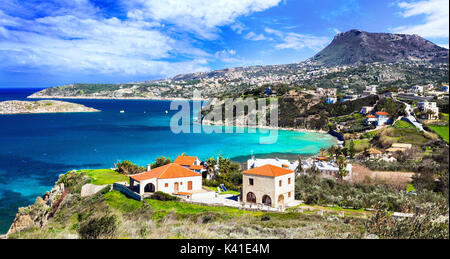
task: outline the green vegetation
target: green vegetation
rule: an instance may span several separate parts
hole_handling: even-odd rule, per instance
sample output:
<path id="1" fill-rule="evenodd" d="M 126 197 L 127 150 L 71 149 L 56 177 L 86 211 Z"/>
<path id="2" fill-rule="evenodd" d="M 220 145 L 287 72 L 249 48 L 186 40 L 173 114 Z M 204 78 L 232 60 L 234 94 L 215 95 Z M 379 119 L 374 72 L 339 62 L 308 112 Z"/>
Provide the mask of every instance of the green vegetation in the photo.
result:
<path id="1" fill-rule="evenodd" d="M 222 184 L 230 191 L 234 191 L 239 192 L 242 184 L 242 173 L 240 170 L 240 165 L 236 163 L 233 163 L 230 159 L 219 156 L 218 171 L 220 172 L 211 180 L 203 179 L 203 186 L 218 187 Z M 209 161 L 213 161 L 210 158 Z"/>
<path id="2" fill-rule="evenodd" d="M 89 220 L 82 223 L 79 230 L 80 237 L 83 239 L 113 238 L 114 237 L 118 227 L 118 220 L 116 215 L 107 215 L 97 218 L 93 218 Z"/>
<path id="3" fill-rule="evenodd" d="M 155 162 L 151 164 L 151 168 L 157 168 L 171 163 L 172 161 L 168 158 L 163 157 L 165 156 L 161 156 L 157 158 Z"/>
<path id="4" fill-rule="evenodd" d="M 357 153 L 364 151 L 366 148 L 370 148 L 370 144 L 369 139 L 359 139 L 361 140 L 357 140 L 347 141 L 345 143 L 345 147 L 349 149 L 352 142 L 354 143 L 354 148 Z"/>
<path id="5" fill-rule="evenodd" d="M 79 170 L 78 173 L 85 174 L 90 177 L 91 181 L 90 183 L 96 185 L 101 185 L 112 184 L 116 182 L 128 182 L 128 178 L 126 175 L 120 174 L 112 170 L 106 169 L 93 169 L 91 170 Z"/>
<path id="6" fill-rule="evenodd" d="M 402 120 L 398 120 L 398 121 L 394 123 L 393 127 L 396 128 L 415 128 L 414 125 L 411 124 L 407 122 Z"/>
<path id="7" fill-rule="evenodd" d="M 111 191 L 104 195 L 104 196 L 106 203 L 111 207 L 120 211 L 124 213 L 130 213 L 142 208 L 143 204 L 143 203 L 130 198 L 128 198 L 123 194 L 117 191 Z"/>
<path id="8" fill-rule="evenodd" d="M 107 188 L 92 196 L 83 198 L 76 192 L 67 195 L 54 217 L 41 227 L 33 227 L 11 234 L 9 238 L 121 238 L 287 238 L 309 238 L 313 237 L 336 238 L 362 238 L 372 233 L 388 238 L 391 232 L 379 232 L 372 227 L 377 218 L 366 219 L 364 215 L 373 215 L 372 211 L 364 211 L 363 208 L 380 206 L 382 210 L 395 211 L 399 210 L 407 212 L 414 210 L 415 206 L 430 202 L 434 204 L 442 203 L 446 196 L 419 189 L 417 197 L 385 186 L 359 185 L 328 180 L 318 180 L 314 177 L 302 176 L 296 180 L 297 189 L 296 198 L 304 199 L 310 205 L 290 209 L 285 213 L 281 213 L 240 210 L 236 208 L 220 206 L 206 206 L 171 200 L 147 199 L 140 201 L 128 198 L 122 193 Z M 88 174 L 96 176 L 102 172 L 86 171 L 82 172 L 70 172 L 60 178 L 61 182 L 67 183 L 72 187 L 91 180 Z M 446 234 L 442 227 L 449 224 L 444 222 L 437 232 L 435 225 L 426 225 L 426 233 L 431 237 L 439 237 Z M 42 210 L 38 201 L 27 210 L 22 210 L 22 213 L 32 213 L 38 219 L 47 213 L 47 210 Z M 377 223 L 388 230 L 392 229 L 389 219 Z M 324 216 L 317 216 L 318 210 L 326 210 Z M 337 213 L 345 211 L 345 218 L 339 218 Z M 417 235 L 406 231 L 405 237 Z M 432 214 L 434 219 L 441 214 Z M 173 197 L 165 194 L 160 197 Z M 330 221 L 328 217 L 337 218 Z M 447 208 L 444 201 L 443 209 Z M 388 212 L 385 217 L 390 217 Z"/>
<path id="9" fill-rule="evenodd" d="M 377 213 L 365 224 L 368 231 L 384 239 L 449 239 L 449 217 L 448 204 L 439 202 L 432 204 L 426 204 L 421 207 L 420 216 L 414 216 L 411 218 L 407 218 L 400 220 L 396 220 L 384 210 L 377 210 Z"/>
<path id="10" fill-rule="evenodd" d="M 147 203 L 151 207 L 153 211 L 164 211 L 168 213 L 171 212 L 175 212 L 178 216 L 183 217 L 195 215 L 205 213 L 217 213 L 222 214 L 221 216 L 225 218 L 230 218 L 234 216 L 248 215 L 259 216 L 263 214 L 262 212 L 254 212 L 242 210 L 235 208 L 220 206 L 208 206 L 192 204 L 176 201 L 162 201 L 151 199 L 145 199 L 145 203 Z"/>
<path id="11" fill-rule="evenodd" d="M 125 160 L 116 164 L 117 170 L 118 173 L 126 175 L 138 174 L 139 173 L 145 172 L 145 168 L 139 166 L 134 164 L 130 161 L 129 160 Z"/>
<path id="12" fill-rule="evenodd" d="M 402 103 L 398 102 L 391 98 L 386 98 L 381 100 L 380 100 L 375 108 L 376 111 L 381 112 L 387 112 L 393 119 L 394 120 L 400 116 L 402 116 L 406 115 L 406 105 Z"/>
<path id="13" fill-rule="evenodd" d="M 395 211 L 401 211 L 407 209 L 413 212 L 414 208 L 414 204 L 420 204 L 422 200 L 433 201 L 445 201 L 449 199 L 432 192 L 420 192 L 418 196 L 407 195 L 403 192 L 388 186 L 379 185 L 353 184 L 346 182 L 338 182 L 327 179 L 320 180 L 313 176 L 308 176 L 304 175 L 296 179 L 296 188 L 295 199 L 302 200 L 307 204 L 316 205 L 336 205 L 345 208 L 361 209 L 364 208 L 373 208 L 377 207 L 384 210 Z"/>
<path id="14" fill-rule="evenodd" d="M 431 128 L 434 131 L 442 138 L 448 143 L 449 143 L 449 126 L 435 126 L 431 125 L 427 127 Z"/>
<path id="15" fill-rule="evenodd" d="M 406 192 L 412 192 L 416 191 L 416 190 L 412 184 L 408 184 L 406 190 Z"/>

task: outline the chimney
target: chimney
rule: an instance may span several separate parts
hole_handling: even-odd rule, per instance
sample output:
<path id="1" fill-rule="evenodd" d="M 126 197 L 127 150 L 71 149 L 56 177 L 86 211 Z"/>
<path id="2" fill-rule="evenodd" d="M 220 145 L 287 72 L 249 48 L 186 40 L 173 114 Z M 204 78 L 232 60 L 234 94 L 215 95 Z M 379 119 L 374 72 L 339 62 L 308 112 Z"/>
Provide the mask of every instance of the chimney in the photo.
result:
<path id="1" fill-rule="evenodd" d="M 151 169 L 151 164 L 147 164 L 147 171 L 150 171 Z"/>

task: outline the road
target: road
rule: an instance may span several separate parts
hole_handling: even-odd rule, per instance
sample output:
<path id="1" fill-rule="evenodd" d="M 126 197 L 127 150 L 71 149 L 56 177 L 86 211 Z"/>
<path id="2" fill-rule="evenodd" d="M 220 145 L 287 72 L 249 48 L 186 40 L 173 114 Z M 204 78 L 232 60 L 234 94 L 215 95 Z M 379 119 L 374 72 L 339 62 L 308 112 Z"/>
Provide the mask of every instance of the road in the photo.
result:
<path id="1" fill-rule="evenodd" d="M 415 117 L 411 114 L 412 112 L 412 108 L 410 104 L 400 101 L 396 99 L 395 100 L 402 103 L 406 105 L 406 109 L 405 110 L 408 116 L 402 117 L 408 120 L 411 123 L 417 128 L 421 131 L 424 131 L 423 125 L 417 121 Z"/>

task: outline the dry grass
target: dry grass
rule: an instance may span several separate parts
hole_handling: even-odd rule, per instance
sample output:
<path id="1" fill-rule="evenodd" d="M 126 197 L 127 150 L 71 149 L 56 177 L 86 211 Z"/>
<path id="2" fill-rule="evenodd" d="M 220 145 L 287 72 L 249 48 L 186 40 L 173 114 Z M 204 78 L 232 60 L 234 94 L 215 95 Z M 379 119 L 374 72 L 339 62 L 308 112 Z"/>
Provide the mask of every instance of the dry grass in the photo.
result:
<path id="1" fill-rule="evenodd" d="M 379 184 L 386 184 L 398 189 L 405 189 L 412 179 L 414 173 L 410 172 L 400 172 L 378 171 L 373 171 L 361 165 L 354 165 L 353 168 L 352 183 Z"/>

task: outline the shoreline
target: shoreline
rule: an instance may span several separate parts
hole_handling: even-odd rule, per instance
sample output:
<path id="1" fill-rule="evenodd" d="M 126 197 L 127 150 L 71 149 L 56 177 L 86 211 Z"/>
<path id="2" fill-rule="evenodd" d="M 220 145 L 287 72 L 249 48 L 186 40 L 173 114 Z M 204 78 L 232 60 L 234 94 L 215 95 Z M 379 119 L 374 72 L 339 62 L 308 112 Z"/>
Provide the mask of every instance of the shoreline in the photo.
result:
<path id="1" fill-rule="evenodd" d="M 35 96 L 31 95 L 26 97 L 28 99 L 71 99 L 75 100 L 79 99 L 92 100 L 145 100 L 166 101 L 207 101 L 210 99 L 200 98 L 191 98 L 169 97 L 118 97 L 96 96 L 46 96 L 48 95 L 42 96 Z"/>
<path id="2" fill-rule="evenodd" d="M 308 129 L 290 128 L 282 127 L 262 126 L 258 126 L 240 125 L 220 124 L 215 124 L 208 122 L 203 122 L 202 120 L 202 123 L 196 122 L 195 123 L 208 126 L 216 126 L 231 127 L 250 128 L 273 130 L 290 131 L 295 132 L 314 133 L 328 134 L 328 132 L 323 130 L 314 130 Z M 335 138 L 334 135 L 333 138 Z"/>

